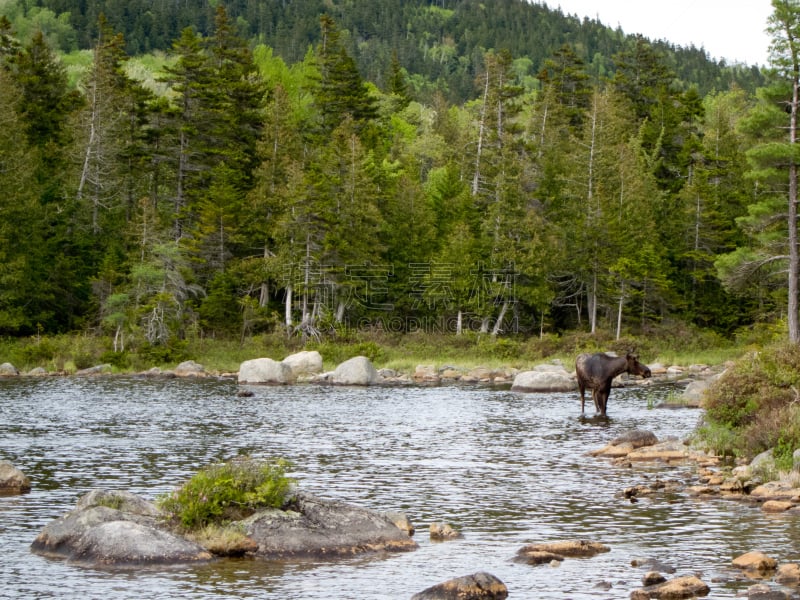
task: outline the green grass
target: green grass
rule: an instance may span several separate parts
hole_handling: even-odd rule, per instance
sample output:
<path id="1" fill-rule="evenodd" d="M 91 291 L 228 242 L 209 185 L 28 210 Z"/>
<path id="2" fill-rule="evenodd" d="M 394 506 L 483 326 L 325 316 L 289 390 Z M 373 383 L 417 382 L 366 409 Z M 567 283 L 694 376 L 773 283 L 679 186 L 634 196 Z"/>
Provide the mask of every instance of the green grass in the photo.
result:
<path id="1" fill-rule="evenodd" d="M 170 369 L 185 360 L 191 359 L 203 365 L 209 372 L 236 372 L 243 361 L 266 356 L 278 361 L 297 351 L 315 349 L 321 353 L 326 371 L 356 355 L 368 356 L 377 368 L 386 367 L 411 374 L 418 364 L 450 365 L 466 369 L 481 366 L 491 368 L 511 367 L 523 370 L 544 362 L 559 360 L 571 369 L 576 355 L 582 352 L 613 351 L 621 354 L 634 349 L 642 362 L 687 366 L 693 364 L 719 365 L 737 358 L 752 348 L 767 345 L 768 337 L 727 340 L 710 333 L 672 325 L 638 336 L 627 336 L 618 340 L 609 332 L 602 331 L 592 334 L 577 331 L 542 336 L 499 336 L 469 332 L 459 336 L 452 334 L 361 332 L 339 331 L 320 340 L 306 343 L 298 337 L 288 338 L 281 332 L 256 335 L 243 340 L 197 337 L 174 341 L 166 346 L 150 346 L 129 338 L 124 351 L 115 351 L 111 337 L 82 335 L 37 336 L 0 339 L 0 362 L 10 362 L 23 372 L 39 366 L 51 371 L 69 372 L 103 363 L 111 364 L 115 372 L 138 372 L 154 367 Z"/>

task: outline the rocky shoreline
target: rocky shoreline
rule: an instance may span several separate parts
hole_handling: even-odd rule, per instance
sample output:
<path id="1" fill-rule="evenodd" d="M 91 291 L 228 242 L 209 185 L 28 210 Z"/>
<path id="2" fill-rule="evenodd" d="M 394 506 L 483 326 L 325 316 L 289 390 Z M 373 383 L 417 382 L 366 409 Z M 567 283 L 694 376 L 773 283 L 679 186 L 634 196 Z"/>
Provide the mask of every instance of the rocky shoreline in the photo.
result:
<path id="1" fill-rule="evenodd" d="M 244 361 L 237 372 L 215 372 L 192 360 L 182 362 L 173 369 L 165 370 L 156 367 L 145 371 L 120 375 L 148 378 L 215 378 L 235 380 L 242 385 L 289 385 L 299 383 L 366 386 L 439 385 L 470 384 L 510 387 L 512 391 L 538 393 L 575 391 L 577 387 L 574 365 L 567 366 L 558 360 L 537 364 L 525 369 L 506 367 L 493 368 L 482 366 L 468 368 L 452 365 L 418 364 L 411 373 L 385 368 L 377 369 L 368 358 L 363 356 L 352 357 L 329 371 L 323 371 L 323 357 L 316 351 L 303 351 L 288 356 L 281 360 L 264 357 Z M 685 366 L 649 364 L 653 379 L 643 380 L 624 374 L 613 381 L 615 387 L 634 385 L 652 385 L 665 382 L 681 382 L 688 385 L 684 400 L 689 406 L 698 404 L 702 387 L 723 370 L 722 366 L 695 365 Z M 2 363 L 0 367 L 0 377 L 20 377 L 75 376 L 79 377 L 110 376 L 115 374 L 111 364 L 101 364 L 72 373 L 47 371 L 39 367 L 22 373 L 12 363 Z"/>
<path id="2" fill-rule="evenodd" d="M 758 456 L 749 463 L 736 465 L 728 464 L 719 457 L 693 447 L 686 441 L 677 439 L 658 440 L 651 431 L 634 430 L 610 441 L 606 446 L 587 453 L 592 457 L 610 460 L 612 465 L 621 468 L 634 468 L 636 464 L 654 461 L 669 466 L 688 463 L 695 466 L 691 482 L 648 476 L 642 483 L 618 491 L 616 495 L 623 501 L 634 502 L 660 494 L 680 494 L 703 501 L 737 501 L 746 503 L 768 513 L 800 514 L 800 473 L 793 472 L 776 481 L 762 482 L 760 474 L 769 469 L 770 452 Z M 752 582 L 744 597 L 754 600 L 784 600 L 800 597 L 800 563 L 788 560 L 781 562 L 759 550 L 749 550 L 733 559 L 730 565 L 738 574 L 735 578 Z M 650 598 L 691 598 L 708 595 L 711 589 L 697 577 L 693 581 L 683 578 L 679 585 L 687 587 L 684 591 L 673 588 L 677 581 L 663 582 L 654 587 L 646 583 L 665 569 L 663 565 L 658 572 L 647 574 L 643 580 L 644 587 L 631 593 L 631 600 L 646 600 Z"/>

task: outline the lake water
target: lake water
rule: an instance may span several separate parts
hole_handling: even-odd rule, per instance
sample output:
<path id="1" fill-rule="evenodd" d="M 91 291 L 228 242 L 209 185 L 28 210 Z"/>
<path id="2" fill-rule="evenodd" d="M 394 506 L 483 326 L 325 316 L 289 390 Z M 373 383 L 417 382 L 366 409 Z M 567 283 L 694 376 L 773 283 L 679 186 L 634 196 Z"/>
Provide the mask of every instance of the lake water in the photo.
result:
<path id="1" fill-rule="evenodd" d="M 454 577 L 487 570 L 508 585 L 510 599 L 628 598 L 646 570 L 631 566 L 632 559 L 654 558 L 677 569 L 675 575 L 700 574 L 715 598 L 734 598 L 753 582 L 738 580 L 729 565 L 734 556 L 759 549 L 784 562 L 800 559 L 800 519 L 787 515 L 771 516 L 736 501 L 698 501 L 682 494 L 660 495 L 632 503 L 618 496 L 624 488 L 656 479 L 691 481 L 694 468 L 645 465 L 623 468 L 585 454 L 633 428 L 650 429 L 660 438 L 689 435 L 702 413 L 695 409 L 650 409 L 668 394 L 669 386 L 612 390 L 608 421 L 580 420 L 578 394 L 522 394 L 482 387 L 351 388 L 307 386 L 251 387 L 254 397 L 238 397 L 239 386 L 231 381 L 112 378 L 25 378 L 0 381 L 0 459 L 9 460 L 32 479 L 32 493 L 0 498 L 0 598 L 219 598 L 398 600 Z M 245 559 L 226 560 L 203 566 L 126 571 L 88 569 L 31 554 L 29 546 L 44 525 L 73 508 L 78 497 L 93 488 L 125 489 L 151 499 L 176 487 L 202 467 L 243 454 L 291 459 L 300 486 L 309 492 L 379 510 L 404 510 L 417 528 L 418 551 L 325 563 L 269 563 Z M 558 567 L 514 564 L 516 550 L 528 543 L 583 538 L 608 544 L 612 551 L 590 559 L 568 559 Z M 465 535 L 461 540 L 437 543 L 429 540 L 428 525 L 446 521 Z"/>

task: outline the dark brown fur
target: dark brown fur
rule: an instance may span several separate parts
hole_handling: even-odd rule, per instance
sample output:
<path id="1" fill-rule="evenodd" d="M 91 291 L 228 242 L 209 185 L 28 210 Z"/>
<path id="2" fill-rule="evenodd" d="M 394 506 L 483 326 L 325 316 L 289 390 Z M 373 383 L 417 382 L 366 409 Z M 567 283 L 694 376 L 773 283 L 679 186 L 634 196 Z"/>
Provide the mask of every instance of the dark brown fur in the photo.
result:
<path id="1" fill-rule="evenodd" d="M 591 389 L 596 412 L 604 416 L 606 415 L 607 403 L 613 379 L 621 373 L 626 372 L 635 375 L 640 375 L 646 378 L 651 377 L 651 371 L 646 365 L 642 365 L 635 354 L 629 352 L 625 357 L 613 357 L 604 353 L 588 354 L 580 354 L 576 359 L 576 373 L 581 399 L 581 411 L 583 415 L 585 401 L 584 394 L 586 389 Z"/>

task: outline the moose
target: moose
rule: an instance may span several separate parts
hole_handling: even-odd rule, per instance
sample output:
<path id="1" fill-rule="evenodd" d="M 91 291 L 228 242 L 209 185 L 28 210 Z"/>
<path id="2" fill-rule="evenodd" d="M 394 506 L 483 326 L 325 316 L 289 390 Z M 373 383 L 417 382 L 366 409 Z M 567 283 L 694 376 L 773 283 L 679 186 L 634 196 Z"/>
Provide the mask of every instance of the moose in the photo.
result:
<path id="1" fill-rule="evenodd" d="M 611 356 L 605 353 L 581 354 L 576 358 L 576 373 L 581 399 L 581 414 L 583 414 L 585 401 L 584 394 L 587 388 L 591 390 L 596 412 L 606 417 L 607 403 L 613 379 L 624 372 L 646 378 L 651 377 L 651 371 L 647 366 L 640 363 L 637 356 L 632 352 L 628 352 L 625 357 L 619 357 Z"/>

